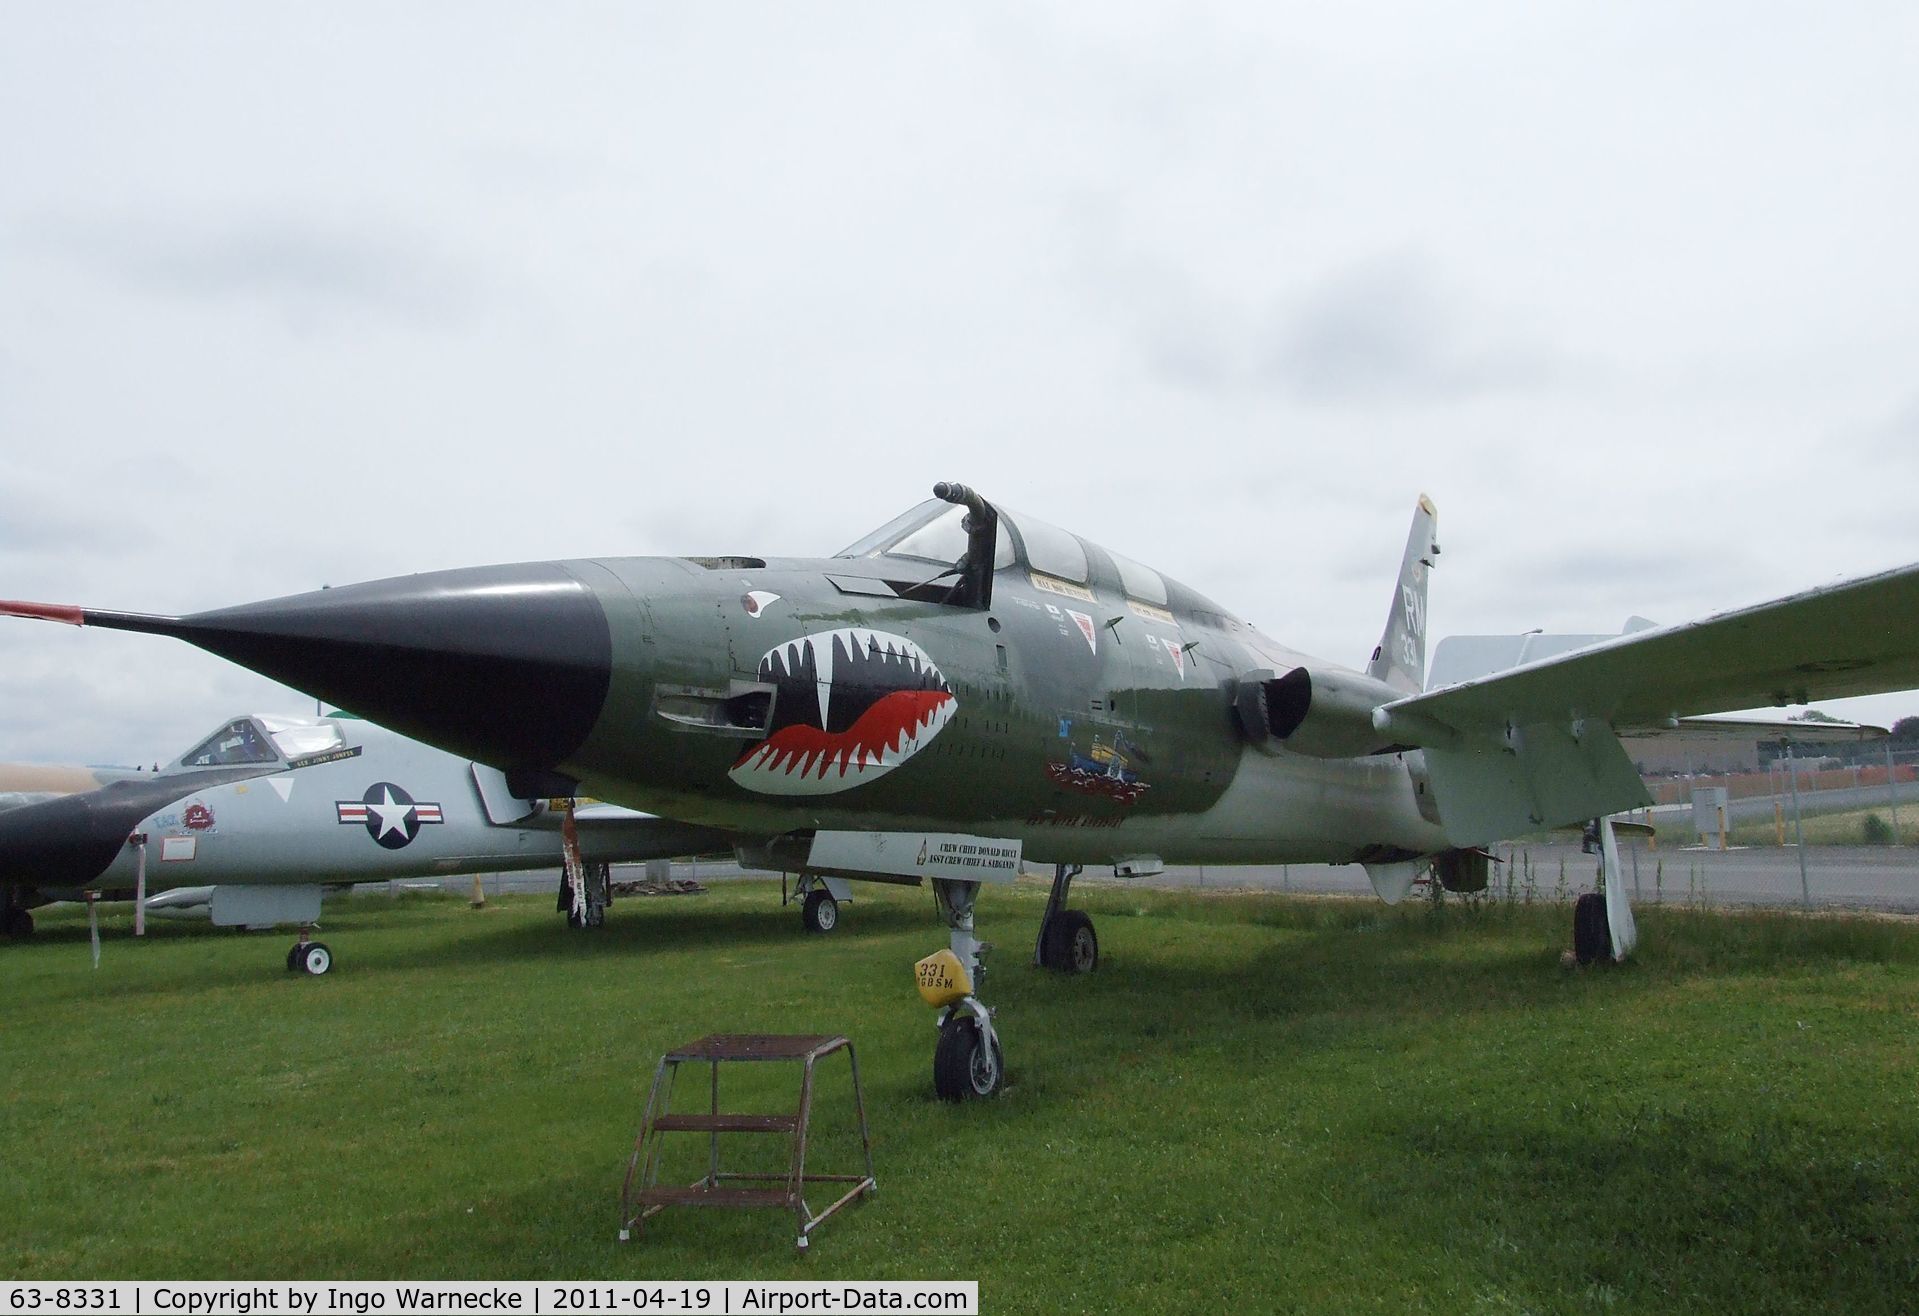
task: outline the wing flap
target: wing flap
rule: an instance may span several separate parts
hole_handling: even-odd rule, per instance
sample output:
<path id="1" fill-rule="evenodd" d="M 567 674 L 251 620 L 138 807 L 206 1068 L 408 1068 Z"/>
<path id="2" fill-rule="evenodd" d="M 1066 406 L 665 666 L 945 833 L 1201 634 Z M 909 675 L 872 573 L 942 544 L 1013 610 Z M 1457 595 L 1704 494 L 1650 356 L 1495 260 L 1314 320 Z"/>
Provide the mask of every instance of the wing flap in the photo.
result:
<path id="1" fill-rule="evenodd" d="M 1635 728 L 1621 733 L 1625 739 L 1654 739 L 1670 736 L 1683 736 L 1690 740 L 1705 739 L 1745 742 L 1787 740 L 1802 744 L 1823 743 L 1848 743 L 1885 738 L 1891 734 L 1887 728 L 1842 721 L 1797 720 L 1780 717 L 1764 717 L 1712 715 L 1677 719 L 1676 725 Z"/>
<path id="2" fill-rule="evenodd" d="M 1590 722 L 1577 738 L 1562 724 L 1538 723 L 1517 727 L 1499 743 L 1465 742 L 1455 747 L 1429 747 L 1424 752 L 1443 826 L 1451 844 L 1464 848 L 1487 845 L 1510 837 L 1571 824 L 1651 804 L 1650 795 L 1616 735 L 1602 724 Z"/>

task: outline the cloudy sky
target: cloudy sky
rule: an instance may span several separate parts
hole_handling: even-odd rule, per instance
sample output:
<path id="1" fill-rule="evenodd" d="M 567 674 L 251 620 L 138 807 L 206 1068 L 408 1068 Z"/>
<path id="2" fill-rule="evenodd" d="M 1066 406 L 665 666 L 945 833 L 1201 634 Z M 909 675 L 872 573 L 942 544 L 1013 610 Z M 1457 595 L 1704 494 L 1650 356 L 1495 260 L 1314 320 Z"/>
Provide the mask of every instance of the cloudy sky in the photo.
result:
<path id="1" fill-rule="evenodd" d="M 829 553 L 951 477 L 1161 567 L 1308 652 L 1357 663 L 1376 640 L 1413 501 L 1424 490 L 1439 504 L 1445 558 L 1432 586 L 1433 633 L 1615 629 L 1632 612 L 1669 622 L 1919 558 L 1919 78 L 1919 8 L 1751 4 L 1206 6 L 8 4 L 0 61 L 0 595 L 177 613 L 413 570 L 548 557 L 675 552 Z M 230 712 L 311 704 L 186 646 L 149 637 L 0 622 L 0 758 L 128 763 L 170 757 Z M 1829 707 L 1882 720 L 1919 711 L 1912 694 Z"/>

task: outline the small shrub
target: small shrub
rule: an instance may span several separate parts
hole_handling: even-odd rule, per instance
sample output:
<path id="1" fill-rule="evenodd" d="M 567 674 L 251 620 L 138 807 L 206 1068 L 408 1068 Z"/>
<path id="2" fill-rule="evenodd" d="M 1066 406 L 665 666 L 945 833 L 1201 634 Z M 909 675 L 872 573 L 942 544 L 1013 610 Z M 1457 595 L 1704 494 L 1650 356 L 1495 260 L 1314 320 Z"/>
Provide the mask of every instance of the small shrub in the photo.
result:
<path id="1" fill-rule="evenodd" d="M 1893 830 L 1888 822 L 1877 813 L 1868 813 L 1862 821 L 1862 837 L 1865 844 L 1879 846 L 1895 844 Z"/>

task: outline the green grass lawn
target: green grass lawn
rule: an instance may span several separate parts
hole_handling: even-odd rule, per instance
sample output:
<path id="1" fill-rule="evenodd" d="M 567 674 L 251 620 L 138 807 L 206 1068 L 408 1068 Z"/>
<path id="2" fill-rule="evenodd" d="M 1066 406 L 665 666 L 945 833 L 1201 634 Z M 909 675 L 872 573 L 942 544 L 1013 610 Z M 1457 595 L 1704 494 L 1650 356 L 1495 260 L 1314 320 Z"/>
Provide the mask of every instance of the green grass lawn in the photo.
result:
<path id="1" fill-rule="evenodd" d="M 1801 823 L 1806 845 L 1845 846 L 1886 845 L 1892 833 L 1890 808 L 1879 807 L 1802 816 Z M 1768 818 L 1762 822 L 1737 824 L 1729 830 L 1732 843 L 1738 845 L 1777 845 L 1779 832 L 1774 819 Z M 1919 845 L 1919 801 L 1900 808 L 1898 843 L 1906 846 Z M 1795 832 L 1790 805 L 1784 811 L 1784 835 L 1788 844 L 1793 843 Z M 1868 830 L 1868 817 L 1878 818 L 1877 840 Z"/>
<path id="2" fill-rule="evenodd" d="M 831 938 L 806 937 L 771 885 L 750 882 L 691 897 L 619 902 L 601 933 L 567 932 L 546 897 L 497 900 L 480 912 L 441 897 L 330 901 L 325 936 L 338 961 L 324 980 L 284 972 L 286 937 L 165 924 L 143 945 L 113 916 L 100 970 L 90 969 L 84 914 L 44 911 L 34 943 L 0 946 L 0 1273 L 12 1277 L 978 1278 L 987 1311 L 1583 1311 L 1912 1311 L 1919 1285 L 1919 925 L 1891 920 L 1643 909 L 1641 955 L 1624 967 L 1568 972 L 1557 963 L 1571 923 L 1565 909 L 1159 893 L 1100 886 L 1075 899 L 1096 914 L 1105 962 L 1090 978 L 1066 979 L 1026 967 L 1044 886 L 986 892 L 981 930 L 1001 943 L 986 989 L 1008 1044 L 1009 1090 L 996 1102 L 944 1107 L 930 1096 L 933 1017 L 912 992 L 910 963 L 944 943 L 926 892 L 863 888 Z M 711 1031 L 847 1032 L 860 1048 L 880 1192 L 821 1227 L 809 1256 L 795 1256 L 789 1218 L 773 1212 L 668 1211 L 635 1243 L 615 1242 L 618 1188 L 653 1067 L 663 1049 Z M 790 1108 L 794 1071 L 767 1067 L 730 1079 L 729 1105 Z M 814 1167 L 853 1155 L 838 1077 L 820 1097 Z"/>
<path id="3" fill-rule="evenodd" d="M 1800 818 L 1807 846 L 1885 846 L 1892 835 L 1892 810 L 1882 806 L 1826 812 L 1807 809 Z M 1778 820 L 1771 816 L 1732 823 L 1728 831 L 1731 843 L 1738 846 L 1777 846 L 1780 834 Z M 1700 839 L 1690 812 L 1660 815 L 1656 824 L 1661 848 L 1698 844 Z M 1900 806 L 1897 844 L 1907 846 L 1919 845 L 1919 800 Z M 1795 836 L 1792 810 L 1788 802 L 1783 809 L 1783 833 L 1787 844 L 1792 844 Z M 1877 817 L 1883 830 L 1868 832 L 1867 817 Z M 1555 839 L 1565 840 L 1564 833 Z"/>

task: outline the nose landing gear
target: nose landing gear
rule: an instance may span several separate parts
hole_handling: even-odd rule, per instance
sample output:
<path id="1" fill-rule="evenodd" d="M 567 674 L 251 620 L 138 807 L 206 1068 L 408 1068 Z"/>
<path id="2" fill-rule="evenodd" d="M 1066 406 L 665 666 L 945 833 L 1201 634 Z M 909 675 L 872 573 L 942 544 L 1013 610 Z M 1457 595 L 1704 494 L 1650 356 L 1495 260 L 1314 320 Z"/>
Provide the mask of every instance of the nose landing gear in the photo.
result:
<path id="1" fill-rule="evenodd" d="M 916 983 L 923 1000 L 941 1011 L 933 1067 L 934 1089 L 941 1100 L 954 1102 L 997 1095 L 1006 1076 L 1003 1053 L 990 1011 L 975 994 L 984 975 L 982 956 L 988 948 L 973 937 L 973 907 L 979 883 L 934 878 L 935 901 L 949 928 L 949 947 L 915 964 Z"/>

